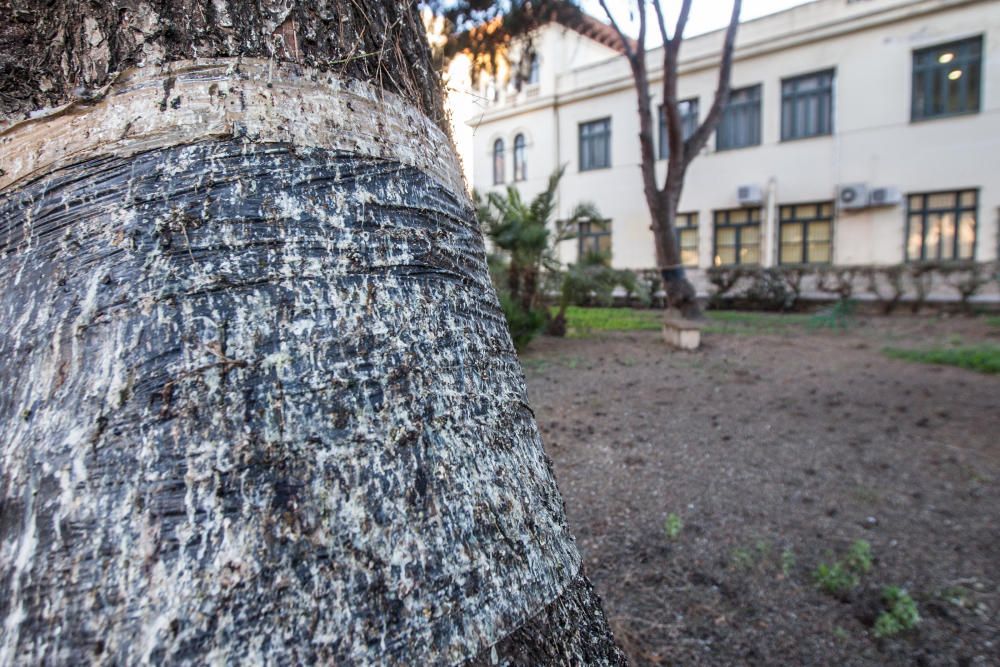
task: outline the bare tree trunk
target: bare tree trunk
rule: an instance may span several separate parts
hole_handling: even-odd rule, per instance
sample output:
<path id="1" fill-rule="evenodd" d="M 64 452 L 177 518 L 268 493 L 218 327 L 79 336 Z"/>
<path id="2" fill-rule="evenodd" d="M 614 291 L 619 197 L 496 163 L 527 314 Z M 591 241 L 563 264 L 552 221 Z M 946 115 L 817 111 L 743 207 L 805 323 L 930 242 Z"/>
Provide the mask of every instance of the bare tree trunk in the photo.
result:
<path id="1" fill-rule="evenodd" d="M 741 9 L 742 0 L 734 0 L 730 21 L 723 43 L 717 89 L 713 102 L 706 117 L 689 138 L 684 136 L 677 91 L 679 50 L 693 0 L 682 0 L 672 37 L 668 29 L 660 0 L 649 0 L 663 43 L 663 109 L 665 116 L 669 149 L 667 172 L 662 188 L 656 184 L 653 131 L 653 110 L 650 102 L 645 40 L 647 28 L 647 0 L 638 0 L 636 14 L 639 19 L 639 32 L 634 44 L 623 32 L 606 0 L 600 0 L 600 4 L 618 36 L 631 70 L 637 94 L 640 129 L 639 137 L 641 156 L 640 166 L 647 203 L 651 218 L 657 264 L 663 281 L 667 305 L 678 310 L 687 318 L 698 318 L 702 315 L 694 287 L 688 279 L 681 258 L 676 222 L 677 211 L 687 168 L 702 149 L 720 121 L 723 109 L 729 98 L 732 57 Z"/>
<path id="2" fill-rule="evenodd" d="M 305 5 L 239 0 L 83 3 L 0 2 L 0 84 L 0 217 L 0 375 L 5 385 L 0 397 L 0 664 L 266 663 L 271 664 L 623 664 L 586 577 L 526 397 L 519 366 L 487 273 L 484 249 L 442 121 L 441 100 L 417 15 L 410 3 L 339 0 Z"/>
<path id="3" fill-rule="evenodd" d="M 683 174 L 679 162 L 669 161 L 666 183 L 661 195 L 662 204 L 658 212 L 661 222 L 661 227 L 664 231 L 657 240 L 663 254 L 659 264 L 667 304 L 681 312 L 684 317 L 694 319 L 701 317 L 701 310 L 697 300 L 696 290 L 688 279 L 682 260 L 676 222 L 680 197 L 683 185 Z"/>

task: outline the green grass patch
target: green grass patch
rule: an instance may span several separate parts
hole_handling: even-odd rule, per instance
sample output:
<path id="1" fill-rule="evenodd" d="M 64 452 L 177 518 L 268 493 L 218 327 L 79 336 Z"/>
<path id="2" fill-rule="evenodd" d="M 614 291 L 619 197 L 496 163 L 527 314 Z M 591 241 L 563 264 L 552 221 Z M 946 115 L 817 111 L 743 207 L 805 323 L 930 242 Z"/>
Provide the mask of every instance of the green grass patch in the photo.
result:
<path id="1" fill-rule="evenodd" d="M 955 366 L 983 373 L 994 374 L 1000 373 L 1000 347 L 985 345 L 978 346 L 966 346 L 942 348 L 918 349 L 886 348 L 882 351 L 889 357 L 899 359 L 923 363 Z"/>
<path id="2" fill-rule="evenodd" d="M 707 323 L 703 331 L 709 333 L 747 335 L 776 334 L 790 333 L 811 322 L 812 315 L 795 313 L 769 313 L 746 311 L 710 311 L 706 313 Z"/>
<path id="3" fill-rule="evenodd" d="M 1000 316 L 988 316 L 984 318 L 987 325 L 1000 328 Z"/>
<path id="4" fill-rule="evenodd" d="M 658 330 L 662 327 L 663 310 L 603 307 L 586 307 L 570 306 L 566 312 L 568 336 L 579 337 L 601 331 L 637 331 Z M 735 311 L 707 311 L 704 332 L 719 334 L 758 335 L 790 333 L 804 329 L 814 321 L 814 315 L 794 313 L 789 314 Z"/>
<path id="5" fill-rule="evenodd" d="M 625 308 L 597 307 L 582 307 L 570 306 L 566 312 L 566 316 L 568 335 L 577 336 L 599 331 L 628 331 L 659 330 L 662 325 L 663 312 L 659 310 L 648 310 Z"/>

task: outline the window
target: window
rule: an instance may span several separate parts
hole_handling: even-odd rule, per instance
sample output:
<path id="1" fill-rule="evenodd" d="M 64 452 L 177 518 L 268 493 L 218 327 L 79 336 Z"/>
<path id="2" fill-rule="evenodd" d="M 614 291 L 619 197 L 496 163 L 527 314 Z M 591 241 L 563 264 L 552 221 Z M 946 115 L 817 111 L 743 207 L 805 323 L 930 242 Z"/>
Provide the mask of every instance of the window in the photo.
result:
<path id="1" fill-rule="evenodd" d="M 505 175 L 504 140 L 498 139 L 494 142 L 493 149 L 493 182 L 495 185 L 504 183 Z"/>
<path id="2" fill-rule="evenodd" d="M 980 107 L 982 37 L 976 37 L 960 41 L 914 51 L 913 56 L 912 91 L 912 104 L 911 117 L 913 121 L 966 113 L 977 113 Z"/>
<path id="3" fill-rule="evenodd" d="M 678 213 L 676 217 L 676 223 L 678 239 L 678 244 L 680 248 L 681 262 L 684 266 L 691 267 L 697 267 L 699 263 L 698 234 L 698 212 L 692 212 L 690 213 Z"/>
<path id="4" fill-rule="evenodd" d="M 816 136 L 832 134 L 833 128 L 832 120 L 834 71 L 829 71 L 790 78 L 782 80 L 782 116 L 781 137 L 783 141 Z"/>
<path id="5" fill-rule="evenodd" d="M 754 265 L 760 262 L 760 231 L 761 211 L 760 207 L 723 210 L 714 211 L 715 239 L 714 265 L 719 266 L 730 265 Z"/>
<path id="6" fill-rule="evenodd" d="M 579 124 L 579 167 L 581 171 L 611 167 L 610 152 L 611 122 L 609 117 L 601 120 Z"/>
<path id="7" fill-rule="evenodd" d="M 780 248 L 780 256 L 779 260 L 781 264 L 826 264 L 832 262 L 832 237 L 833 201 L 806 204 L 784 205 L 779 206 Z"/>
<path id="8" fill-rule="evenodd" d="M 716 135 L 716 145 L 718 151 L 756 145 L 760 144 L 761 107 L 760 109 L 761 85 L 757 85 L 732 91 L 730 97 L 729 102 L 725 108 Z"/>
<path id="9" fill-rule="evenodd" d="M 606 221 L 602 224 L 591 222 L 580 222 L 578 230 L 578 259 L 582 260 L 589 255 L 597 254 L 610 256 L 611 250 L 611 240 L 610 221 Z"/>
<path id="10" fill-rule="evenodd" d="M 906 261 L 941 260 L 970 260 L 974 258 L 977 228 L 978 189 L 957 191 L 909 194 L 907 205 L 907 232 Z"/>
<path id="11" fill-rule="evenodd" d="M 540 77 L 540 69 L 539 60 L 537 54 L 532 54 L 529 67 L 529 71 L 527 81 L 528 84 L 538 84 Z"/>
<path id="12" fill-rule="evenodd" d="M 683 138 L 686 140 L 695 132 L 698 126 L 698 115 L 699 111 L 697 98 L 679 101 L 678 105 L 682 120 Z M 667 159 L 669 156 L 669 139 L 668 135 L 665 110 L 662 104 L 659 108 L 659 159 Z"/>
<path id="13" fill-rule="evenodd" d="M 513 156 L 514 162 L 514 181 L 526 181 L 525 143 L 525 139 L 523 134 L 520 133 L 515 136 L 514 143 L 514 152 Z"/>

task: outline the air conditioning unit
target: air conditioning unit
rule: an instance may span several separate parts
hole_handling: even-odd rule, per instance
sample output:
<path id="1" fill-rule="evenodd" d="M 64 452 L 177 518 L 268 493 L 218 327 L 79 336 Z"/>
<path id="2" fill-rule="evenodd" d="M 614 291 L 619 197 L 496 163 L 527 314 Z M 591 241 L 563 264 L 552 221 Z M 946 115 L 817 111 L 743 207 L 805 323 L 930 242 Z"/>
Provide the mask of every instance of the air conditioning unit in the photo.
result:
<path id="1" fill-rule="evenodd" d="M 841 185 L 838 189 L 838 206 L 842 209 L 859 209 L 867 207 L 869 204 L 868 189 L 866 183 Z"/>
<path id="2" fill-rule="evenodd" d="M 756 185 L 744 185 L 738 187 L 738 201 L 741 206 L 753 206 L 763 204 L 763 196 L 761 188 Z"/>
<path id="3" fill-rule="evenodd" d="M 894 206 L 902 203 L 902 196 L 898 188 L 892 187 L 873 188 L 869 193 L 869 202 L 870 206 Z"/>

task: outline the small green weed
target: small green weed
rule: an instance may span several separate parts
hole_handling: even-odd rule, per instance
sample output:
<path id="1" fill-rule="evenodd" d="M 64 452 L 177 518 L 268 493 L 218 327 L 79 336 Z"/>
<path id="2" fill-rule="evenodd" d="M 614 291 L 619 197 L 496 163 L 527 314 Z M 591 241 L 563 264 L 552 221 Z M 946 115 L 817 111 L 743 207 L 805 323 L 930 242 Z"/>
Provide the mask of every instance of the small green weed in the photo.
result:
<path id="1" fill-rule="evenodd" d="M 938 592 L 937 597 L 949 603 L 962 608 L 966 608 L 970 603 L 968 591 L 963 586 L 951 586 L 943 589 Z"/>
<path id="2" fill-rule="evenodd" d="M 751 568 L 754 564 L 754 557 L 750 550 L 743 547 L 737 547 L 731 551 L 731 561 L 733 566 L 737 569 L 745 570 Z"/>
<path id="3" fill-rule="evenodd" d="M 945 348 L 916 349 L 886 348 L 882 351 L 889 357 L 904 360 L 930 364 L 949 365 L 988 374 L 1000 374 L 1000 347 L 989 345 L 969 346 Z"/>
<path id="4" fill-rule="evenodd" d="M 784 549 L 781 554 L 781 567 L 782 573 L 785 577 L 789 577 L 794 570 L 797 563 L 796 557 L 793 550 L 789 547 Z"/>
<path id="5" fill-rule="evenodd" d="M 667 518 L 665 524 L 665 530 L 667 538 L 671 540 L 676 540 L 679 536 L 683 529 L 683 520 L 675 513 L 670 513 Z"/>
<path id="6" fill-rule="evenodd" d="M 921 619 L 915 602 L 907 592 L 896 586 L 889 586 L 883 590 L 883 600 L 887 609 L 880 614 L 876 620 L 874 627 L 874 635 L 879 638 L 890 637 L 913 628 L 919 623 Z"/>
<path id="7" fill-rule="evenodd" d="M 771 554 L 771 544 L 769 541 L 762 539 L 757 539 L 755 543 L 755 548 L 759 561 L 765 561 L 769 559 Z"/>
<path id="8" fill-rule="evenodd" d="M 871 571 L 873 559 L 872 552 L 870 543 L 865 540 L 857 540 L 851 546 L 845 559 L 845 564 L 850 571 L 857 574 L 866 574 Z"/>
<path id="9" fill-rule="evenodd" d="M 869 573 L 872 567 L 873 559 L 870 543 L 864 540 L 857 540 L 850 547 L 845 557 L 831 564 L 821 562 L 814 573 L 814 577 L 818 586 L 824 591 L 831 595 L 838 597 L 843 597 L 856 587 L 860 582 L 860 576 Z"/>
<path id="10" fill-rule="evenodd" d="M 831 565 L 824 563 L 820 563 L 814 574 L 817 584 L 823 591 L 835 596 L 844 596 L 859 584 L 859 578 L 848 570 L 841 562 L 836 562 Z"/>

